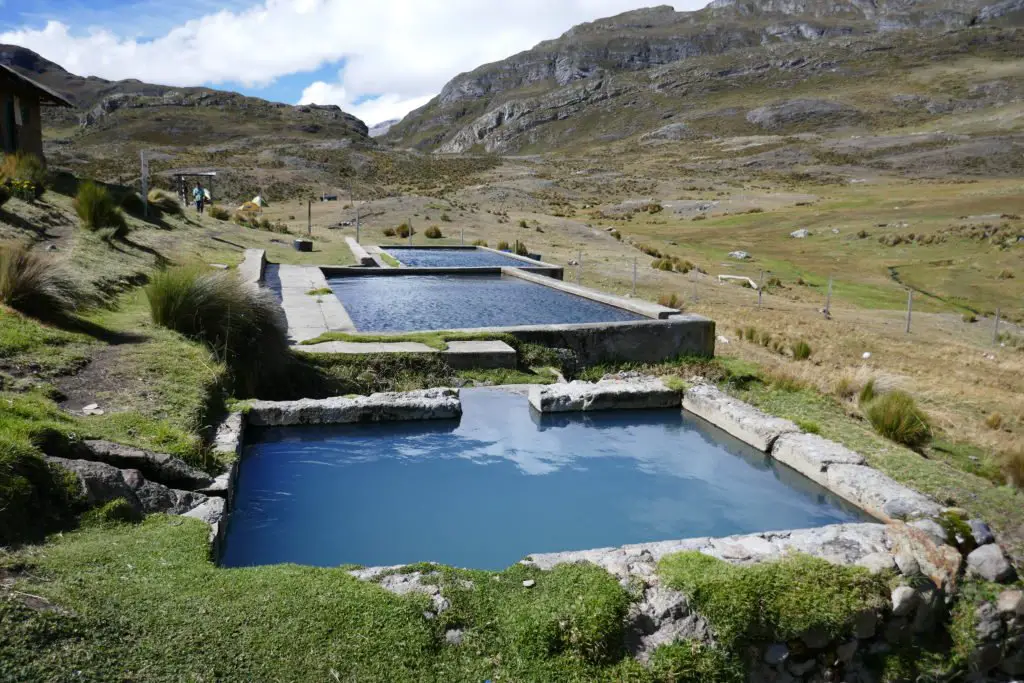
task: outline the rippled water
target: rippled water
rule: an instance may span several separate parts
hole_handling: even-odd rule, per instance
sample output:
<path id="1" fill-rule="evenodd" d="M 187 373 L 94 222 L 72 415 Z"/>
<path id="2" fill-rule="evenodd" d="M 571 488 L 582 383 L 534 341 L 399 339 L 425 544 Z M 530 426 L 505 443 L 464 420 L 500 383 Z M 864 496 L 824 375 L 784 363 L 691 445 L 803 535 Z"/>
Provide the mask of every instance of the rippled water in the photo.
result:
<path id="1" fill-rule="evenodd" d="M 430 330 L 529 325 L 637 321 L 647 318 L 622 309 L 517 278 L 497 275 L 407 276 L 359 276 L 330 278 L 328 282 L 352 319 L 358 331 L 372 332 Z"/>
<path id="2" fill-rule="evenodd" d="M 640 542 L 800 528 L 868 519 L 811 481 L 705 423 L 679 411 L 621 411 L 541 417 L 530 410 L 525 397 L 498 390 L 464 390 L 462 421 L 281 428 L 252 432 L 241 465 L 222 563 L 228 567 L 290 562 L 324 567 L 350 563 L 371 566 L 431 561 L 482 569 L 502 569 L 528 554 L 621 545 Z"/>
<path id="3" fill-rule="evenodd" d="M 389 247 L 386 251 L 405 265 L 412 267 L 530 267 L 529 263 L 501 254 L 479 249 L 408 248 L 394 247 Z"/>

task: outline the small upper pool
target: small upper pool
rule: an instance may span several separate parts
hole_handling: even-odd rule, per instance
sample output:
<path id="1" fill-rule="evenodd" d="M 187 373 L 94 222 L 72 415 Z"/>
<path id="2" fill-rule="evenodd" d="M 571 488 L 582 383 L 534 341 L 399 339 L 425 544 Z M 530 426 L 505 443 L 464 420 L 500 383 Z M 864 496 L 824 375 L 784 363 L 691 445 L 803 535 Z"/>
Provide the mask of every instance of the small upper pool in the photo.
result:
<path id="1" fill-rule="evenodd" d="M 529 554 L 614 546 L 653 541 L 811 527 L 870 518 L 799 474 L 706 423 L 679 410 L 631 411 L 541 416 L 530 410 L 525 397 L 500 390 L 464 390 L 461 421 L 279 428 L 252 431 L 241 460 L 221 563 L 230 567 L 283 563 L 329 566 L 352 564 L 375 566 L 431 561 L 468 568 L 501 569 Z"/>
<path id="2" fill-rule="evenodd" d="M 403 264 L 409 267 L 439 268 L 444 267 L 530 267 L 530 263 L 507 255 L 476 248 L 427 248 L 405 247 L 389 247 L 385 250 Z M 538 261 L 535 266 L 542 266 Z"/>
<path id="3" fill-rule="evenodd" d="M 328 278 L 328 283 L 348 313 L 359 332 L 394 332 L 553 324 L 569 324 L 649 320 L 639 314 L 519 278 L 496 275 L 365 275 Z"/>

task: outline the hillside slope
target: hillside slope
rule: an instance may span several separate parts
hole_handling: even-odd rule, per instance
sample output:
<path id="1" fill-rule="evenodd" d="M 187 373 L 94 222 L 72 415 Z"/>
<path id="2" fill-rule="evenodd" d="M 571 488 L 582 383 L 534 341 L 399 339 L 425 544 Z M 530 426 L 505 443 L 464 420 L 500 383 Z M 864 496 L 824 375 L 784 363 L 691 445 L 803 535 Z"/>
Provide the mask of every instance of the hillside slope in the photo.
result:
<path id="1" fill-rule="evenodd" d="M 1006 0 L 1000 2 L 941 0 L 717 0 L 701 11 L 680 13 L 666 6 L 637 10 L 575 27 L 556 40 L 542 42 L 533 49 L 460 75 L 447 84 L 436 98 L 390 129 L 386 139 L 395 144 L 452 153 L 481 149 L 491 152 L 515 152 L 541 142 L 546 146 L 589 139 L 585 129 L 551 139 L 542 129 L 552 122 L 576 121 L 596 105 L 607 111 L 629 108 L 631 117 L 652 107 L 665 96 L 664 69 L 678 69 L 699 59 L 706 70 L 700 81 L 735 85 L 735 76 L 782 67 L 806 71 L 809 62 L 819 70 L 832 67 L 821 58 L 821 52 L 837 53 L 840 60 L 851 61 L 843 52 L 846 39 L 862 53 L 875 49 L 900 50 L 905 37 L 917 42 L 944 31 L 963 32 L 980 25 L 1020 23 L 1024 18 L 1024 0 Z M 675 107 L 687 107 L 686 90 L 673 93 Z M 927 49 L 942 49 L 941 40 Z"/>

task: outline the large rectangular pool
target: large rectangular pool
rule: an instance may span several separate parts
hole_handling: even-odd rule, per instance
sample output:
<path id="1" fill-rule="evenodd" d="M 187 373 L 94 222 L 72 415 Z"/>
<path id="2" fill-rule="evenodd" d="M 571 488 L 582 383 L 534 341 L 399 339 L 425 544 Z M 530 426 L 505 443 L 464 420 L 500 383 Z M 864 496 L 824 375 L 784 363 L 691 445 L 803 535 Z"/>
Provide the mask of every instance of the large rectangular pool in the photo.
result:
<path id="1" fill-rule="evenodd" d="M 387 247 L 386 251 L 406 266 L 428 268 L 459 267 L 531 267 L 530 263 L 510 256 L 481 249 L 471 248 L 428 248 L 406 247 Z M 534 266 L 541 266 L 540 262 L 535 262 Z"/>
<path id="2" fill-rule="evenodd" d="M 328 283 L 348 313 L 359 332 L 393 332 L 535 325 L 639 321 L 649 319 L 639 314 L 540 284 L 509 276 L 495 275 L 367 275 L 328 278 Z"/>
<path id="3" fill-rule="evenodd" d="M 870 519 L 813 482 L 695 417 L 677 410 L 629 411 L 541 416 L 530 410 L 525 397 L 500 390 L 463 390 L 464 415 L 460 421 L 275 428 L 252 432 L 241 460 L 221 563 L 230 567 L 284 563 L 326 566 L 349 564 L 376 566 L 431 561 L 468 568 L 501 569 L 529 554 L 604 547 L 653 541 L 811 527 Z"/>

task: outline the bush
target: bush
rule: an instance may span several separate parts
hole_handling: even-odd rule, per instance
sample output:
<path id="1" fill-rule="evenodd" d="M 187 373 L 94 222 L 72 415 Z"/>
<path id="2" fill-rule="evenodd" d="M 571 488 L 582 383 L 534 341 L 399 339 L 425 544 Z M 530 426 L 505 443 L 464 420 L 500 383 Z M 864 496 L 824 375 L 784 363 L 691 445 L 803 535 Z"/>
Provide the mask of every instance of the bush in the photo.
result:
<path id="1" fill-rule="evenodd" d="M 179 199 L 175 194 L 159 189 L 153 189 L 149 191 L 147 198 L 150 205 L 162 212 L 174 215 L 182 214 L 185 211 Z"/>
<path id="2" fill-rule="evenodd" d="M 510 250 L 510 246 L 508 242 L 506 241 L 500 241 L 497 246 L 498 251 L 508 251 Z"/>
<path id="3" fill-rule="evenodd" d="M 14 190 L 14 195 L 26 200 L 35 199 L 42 196 L 46 187 L 46 171 L 42 160 L 36 155 L 19 151 L 5 156 L 0 164 L 0 182 L 11 185 Z"/>
<path id="4" fill-rule="evenodd" d="M 987 416 L 985 423 L 988 428 L 994 430 L 1000 429 L 1003 423 L 1003 416 L 998 412 L 994 412 Z"/>
<path id="5" fill-rule="evenodd" d="M 75 310 L 84 298 L 77 284 L 60 268 L 53 263 L 30 252 L 23 245 L 11 245 L 0 248 L 0 302 L 27 315 L 42 318 L 59 318 Z"/>
<path id="6" fill-rule="evenodd" d="M 1006 477 L 1009 484 L 1018 488 L 1024 488 L 1024 449 L 1016 449 L 1018 450 L 1003 452 L 998 458 L 1001 469 Z"/>
<path id="7" fill-rule="evenodd" d="M 229 367 L 238 395 L 254 395 L 262 383 L 272 384 L 281 377 L 290 358 L 286 323 L 281 309 L 270 292 L 245 284 L 235 273 L 220 271 L 210 272 L 197 267 L 180 267 L 157 274 L 145 289 L 153 322 L 204 343 Z"/>
<path id="8" fill-rule="evenodd" d="M 220 221 L 228 221 L 231 217 L 231 212 L 227 209 L 223 207 L 211 206 L 209 210 L 209 215 L 213 218 Z"/>
<path id="9" fill-rule="evenodd" d="M 393 228 L 387 228 L 383 230 L 383 235 L 386 237 L 395 237 L 397 233 L 395 229 Z"/>
<path id="10" fill-rule="evenodd" d="M 80 185 L 75 202 L 75 207 L 78 215 L 86 229 L 92 232 L 96 232 L 100 230 L 111 229 L 115 231 L 114 236 L 120 236 L 127 228 L 123 214 L 105 187 L 88 179 Z"/>
<path id="11" fill-rule="evenodd" d="M 143 216 L 145 213 L 145 204 L 141 195 L 135 192 L 129 192 L 120 200 L 120 208 L 124 211 L 136 216 Z"/>
<path id="12" fill-rule="evenodd" d="M 425 236 L 429 239 L 438 239 L 443 237 L 443 234 L 441 230 L 438 226 L 431 226 L 424 232 Z"/>
<path id="13" fill-rule="evenodd" d="M 679 296 L 675 292 L 670 294 L 664 294 L 659 297 L 658 304 L 669 308 L 678 309 L 680 308 L 682 302 Z"/>
<path id="14" fill-rule="evenodd" d="M 396 235 L 401 238 L 407 238 L 411 235 L 416 234 L 415 230 L 407 223 L 401 223 L 395 230 Z"/>
<path id="15" fill-rule="evenodd" d="M 928 442 L 932 435 L 927 416 L 920 410 L 912 396 L 902 391 L 893 391 L 877 397 L 867 403 L 865 411 L 868 419 L 878 433 L 895 442 L 913 448 L 919 448 Z"/>
<path id="16" fill-rule="evenodd" d="M 442 213 L 439 219 L 443 222 L 451 222 L 452 220 L 448 213 Z"/>
<path id="17" fill-rule="evenodd" d="M 487 241 L 480 239 L 479 239 L 472 242 L 473 247 L 474 246 L 478 246 L 487 247 L 488 245 Z"/>
<path id="18" fill-rule="evenodd" d="M 801 340 L 794 344 L 791 350 L 793 354 L 794 359 L 800 361 L 809 359 L 812 354 L 812 349 L 805 341 Z"/>

